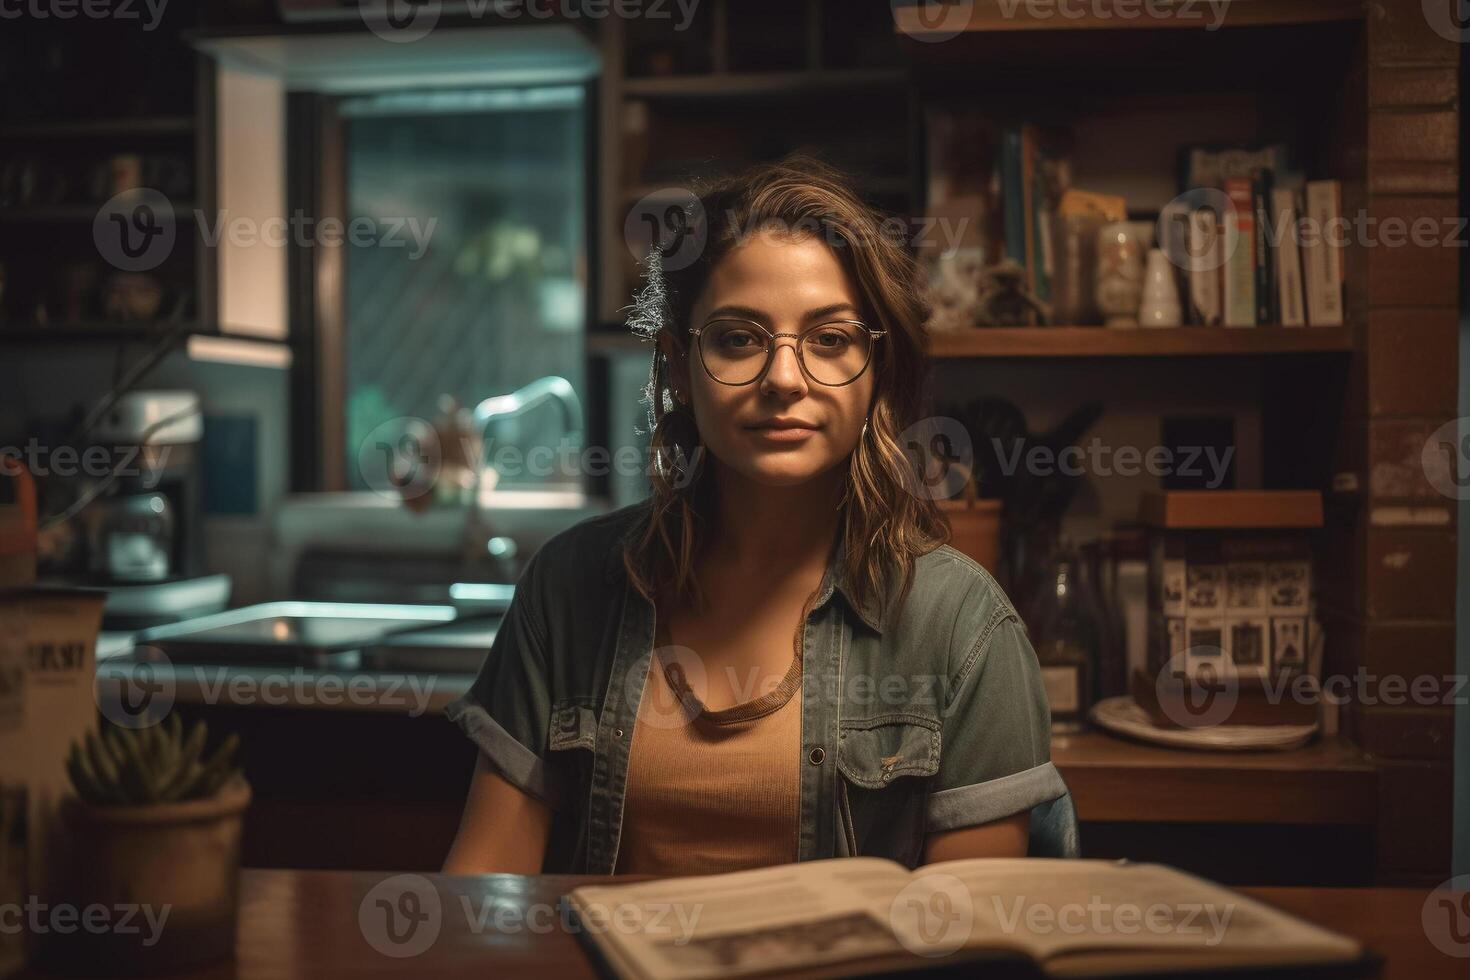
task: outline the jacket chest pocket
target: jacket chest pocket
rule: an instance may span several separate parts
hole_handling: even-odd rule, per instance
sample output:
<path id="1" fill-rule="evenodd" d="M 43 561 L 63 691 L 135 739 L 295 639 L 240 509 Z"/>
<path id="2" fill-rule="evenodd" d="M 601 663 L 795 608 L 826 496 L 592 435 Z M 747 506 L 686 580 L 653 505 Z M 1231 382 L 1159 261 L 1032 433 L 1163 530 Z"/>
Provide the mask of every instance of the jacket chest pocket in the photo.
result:
<path id="1" fill-rule="evenodd" d="M 597 715 L 590 706 L 577 702 L 563 701 L 553 706 L 548 733 L 548 749 L 553 752 L 579 748 L 584 748 L 591 751 L 596 749 Z"/>
<path id="2" fill-rule="evenodd" d="M 840 854 L 887 857 L 911 867 L 917 866 L 923 850 L 925 808 L 930 778 L 938 772 L 941 747 L 940 721 L 919 715 L 905 714 L 840 722 L 838 768 L 843 778 L 839 782 Z"/>

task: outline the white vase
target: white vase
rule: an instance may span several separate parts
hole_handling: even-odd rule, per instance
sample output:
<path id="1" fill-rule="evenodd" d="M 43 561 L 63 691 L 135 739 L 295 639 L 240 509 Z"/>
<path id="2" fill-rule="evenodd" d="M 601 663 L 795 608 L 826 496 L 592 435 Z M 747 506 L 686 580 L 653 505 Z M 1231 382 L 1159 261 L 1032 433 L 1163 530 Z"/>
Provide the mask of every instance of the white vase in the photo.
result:
<path id="1" fill-rule="evenodd" d="M 1134 227 L 1126 222 L 1116 222 L 1104 226 L 1098 233 L 1097 255 L 1096 301 L 1108 327 L 1136 327 L 1143 277 L 1142 244 Z"/>
<path id="2" fill-rule="evenodd" d="M 1142 327 L 1176 327 L 1182 324 L 1182 310 L 1173 268 L 1163 250 L 1155 248 L 1149 251 L 1143 285 L 1142 300 L 1139 310 L 1139 322 Z"/>

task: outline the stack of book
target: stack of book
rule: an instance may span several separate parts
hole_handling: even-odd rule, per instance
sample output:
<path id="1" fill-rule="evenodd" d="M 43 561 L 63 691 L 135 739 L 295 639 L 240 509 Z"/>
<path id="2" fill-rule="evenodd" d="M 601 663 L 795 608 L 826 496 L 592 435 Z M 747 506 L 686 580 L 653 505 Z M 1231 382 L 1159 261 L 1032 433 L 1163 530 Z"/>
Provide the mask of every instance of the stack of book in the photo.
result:
<path id="1" fill-rule="evenodd" d="M 1180 229 L 1185 240 L 1177 245 L 1188 254 L 1185 288 L 1189 323 L 1233 327 L 1343 325 L 1343 227 L 1340 185 L 1336 180 L 1305 180 L 1289 167 L 1285 145 L 1275 144 L 1257 149 L 1189 147 L 1183 153 L 1182 181 L 1185 191 L 1166 208 L 1160 226 Z"/>

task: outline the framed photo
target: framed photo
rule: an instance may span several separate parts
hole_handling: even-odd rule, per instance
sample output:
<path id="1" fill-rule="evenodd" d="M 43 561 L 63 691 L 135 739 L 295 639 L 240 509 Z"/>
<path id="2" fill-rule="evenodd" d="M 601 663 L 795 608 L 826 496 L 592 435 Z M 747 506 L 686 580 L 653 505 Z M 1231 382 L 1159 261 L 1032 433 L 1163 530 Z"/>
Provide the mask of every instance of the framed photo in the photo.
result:
<path id="1" fill-rule="evenodd" d="M 1267 616 L 1269 609 L 1268 600 L 1266 562 L 1230 562 L 1226 567 L 1226 611 L 1233 616 Z"/>
<path id="2" fill-rule="evenodd" d="M 1307 653 L 1307 621 L 1305 617 L 1276 617 L 1271 620 L 1272 630 L 1272 667 L 1278 672 L 1296 673 L 1305 669 Z"/>
<path id="3" fill-rule="evenodd" d="M 1231 660 L 1237 672 L 1244 675 L 1264 676 L 1270 664 L 1271 637 L 1268 620 L 1264 617 L 1231 618 L 1228 623 L 1229 645 Z"/>
<path id="4" fill-rule="evenodd" d="M 1202 670 L 1212 671 L 1216 677 L 1231 669 L 1230 652 L 1230 638 L 1224 616 L 1192 616 L 1185 621 L 1186 637 L 1186 670 L 1192 677 Z"/>
<path id="5" fill-rule="evenodd" d="M 1270 562 L 1267 571 L 1270 614 L 1274 616 L 1306 616 L 1309 612 L 1310 590 L 1310 562 L 1303 560 Z"/>
<path id="6" fill-rule="evenodd" d="M 1223 612 L 1225 608 L 1225 566 L 1220 564 L 1190 564 L 1187 568 L 1187 614 L 1191 616 L 1197 613 Z"/>

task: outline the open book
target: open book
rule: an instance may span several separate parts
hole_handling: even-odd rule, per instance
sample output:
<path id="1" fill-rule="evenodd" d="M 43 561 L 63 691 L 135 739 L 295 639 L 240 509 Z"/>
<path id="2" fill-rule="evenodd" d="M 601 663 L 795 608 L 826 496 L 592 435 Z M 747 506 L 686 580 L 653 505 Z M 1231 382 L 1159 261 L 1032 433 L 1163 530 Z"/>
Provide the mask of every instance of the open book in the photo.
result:
<path id="1" fill-rule="evenodd" d="M 612 971 L 626 980 L 683 980 L 735 976 L 825 977 L 920 969 L 981 960 L 1020 962 L 1029 972 L 1064 977 L 1282 967 L 1334 969 L 1364 964 L 1365 950 L 1359 942 L 1303 921 L 1234 891 L 1163 865 L 1094 860 L 976 859 L 930 864 L 913 871 L 881 858 L 847 858 L 799 863 L 728 874 L 576 888 L 568 897 L 583 926 L 583 935 Z"/>

